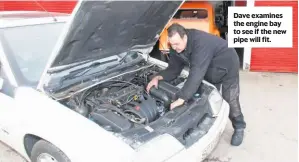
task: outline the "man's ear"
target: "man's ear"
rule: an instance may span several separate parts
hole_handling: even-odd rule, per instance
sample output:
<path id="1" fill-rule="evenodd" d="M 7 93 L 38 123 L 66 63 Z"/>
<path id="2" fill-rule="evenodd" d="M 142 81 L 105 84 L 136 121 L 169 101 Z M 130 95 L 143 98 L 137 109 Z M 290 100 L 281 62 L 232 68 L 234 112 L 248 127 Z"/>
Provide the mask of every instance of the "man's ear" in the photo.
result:
<path id="1" fill-rule="evenodd" d="M 183 39 L 186 43 L 187 39 L 187 37 L 186 33 L 183 37 Z"/>

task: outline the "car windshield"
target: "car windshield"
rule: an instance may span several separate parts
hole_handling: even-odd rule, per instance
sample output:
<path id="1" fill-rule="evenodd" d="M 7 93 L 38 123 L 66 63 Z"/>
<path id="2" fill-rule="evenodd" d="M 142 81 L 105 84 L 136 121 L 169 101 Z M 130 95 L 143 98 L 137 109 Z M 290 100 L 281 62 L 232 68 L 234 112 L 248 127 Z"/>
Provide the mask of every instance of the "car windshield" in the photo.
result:
<path id="1" fill-rule="evenodd" d="M 22 78 L 26 82 L 30 84 L 37 84 L 41 76 L 49 58 L 53 49 L 62 30 L 65 22 L 61 22 L 57 23 L 53 23 L 33 25 L 15 27 L 5 28 L 2 29 L 5 43 L 4 48 L 8 58 L 11 64 L 12 68 L 16 70 L 15 74 L 23 75 L 21 76 L 16 76 L 16 78 Z"/>

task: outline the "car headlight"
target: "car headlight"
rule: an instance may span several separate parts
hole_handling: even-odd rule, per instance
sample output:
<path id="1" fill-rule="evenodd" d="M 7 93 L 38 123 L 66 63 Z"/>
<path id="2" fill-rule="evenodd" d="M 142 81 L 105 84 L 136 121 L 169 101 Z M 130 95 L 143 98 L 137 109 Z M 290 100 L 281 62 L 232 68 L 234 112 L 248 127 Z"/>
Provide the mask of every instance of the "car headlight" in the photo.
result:
<path id="1" fill-rule="evenodd" d="M 214 117 L 218 116 L 219 113 L 223 103 L 223 99 L 222 96 L 217 89 L 215 89 L 210 93 L 209 98 L 209 103 L 212 116 Z"/>

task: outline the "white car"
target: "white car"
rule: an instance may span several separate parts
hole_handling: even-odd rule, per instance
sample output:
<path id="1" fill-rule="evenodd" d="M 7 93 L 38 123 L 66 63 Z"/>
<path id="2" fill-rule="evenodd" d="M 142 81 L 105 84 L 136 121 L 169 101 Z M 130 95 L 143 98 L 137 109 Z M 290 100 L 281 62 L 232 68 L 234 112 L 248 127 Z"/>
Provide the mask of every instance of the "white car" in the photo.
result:
<path id="1" fill-rule="evenodd" d="M 183 71 L 179 77 L 171 82 L 160 81 L 158 88 L 153 87 L 148 94 L 145 88 L 151 77 L 167 67 L 166 63 L 150 57 L 150 53 L 164 27 L 183 2 L 145 1 L 124 2 L 120 1 L 113 2 L 95 1 L 79 1 L 71 16 L 57 15 L 46 11 L 41 15 L 37 12 L 0 14 L 0 60 L 1 64 L 0 73 L 0 141 L 5 143 L 29 161 L 36 162 L 96 162 L 100 161 L 123 162 L 164 162 L 183 161 L 190 162 L 201 161 L 209 155 L 217 144 L 224 130 L 228 120 L 229 106 L 222 98 L 218 90 L 210 83 L 203 81 L 194 98 L 182 106 L 169 111 L 169 104 L 176 99 L 176 93 L 182 86 L 188 75 L 188 71 Z"/>

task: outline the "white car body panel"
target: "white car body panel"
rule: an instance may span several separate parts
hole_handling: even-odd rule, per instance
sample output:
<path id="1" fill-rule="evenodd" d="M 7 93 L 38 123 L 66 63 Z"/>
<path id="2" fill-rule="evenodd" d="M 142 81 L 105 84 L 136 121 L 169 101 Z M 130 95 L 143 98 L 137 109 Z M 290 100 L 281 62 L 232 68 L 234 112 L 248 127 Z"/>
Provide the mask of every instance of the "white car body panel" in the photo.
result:
<path id="1" fill-rule="evenodd" d="M 26 134 L 32 134 L 47 140 L 59 148 L 74 162 L 89 161 L 95 161 L 103 159 L 109 159 L 109 161 L 118 162 L 132 161 L 134 162 L 143 161 L 150 162 L 155 161 L 159 162 L 164 160 L 171 161 L 177 161 L 186 160 L 192 162 L 200 162 L 215 148 L 219 140 L 220 136 L 223 132 L 228 119 L 229 106 L 225 101 L 222 106 L 220 114 L 208 133 L 191 147 L 187 149 L 174 138 L 167 134 L 159 136 L 141 147 L 136 152 L 123 142 L 94 123 L 88 120 L 77 113 L 67 108 L 44 95 L 30 88 L 19 88 L 17 92 L 14 100 L 8 98 L 1 96 L 0 101 L 5 101 L 5 105 L 13 106 L 8 108 L 0 108 L 0 121 L 5 131 L 10 132 L 9 136 L 3 131 L 0 132 L 1 139 L 5 135 L 4 142 L 8 144 L 28 160 L 30 160 L 24 148 L 23 139 Z M 151 61 L 159 62 L 161 61 L 151 58 Z M 185 70 L 183 74 L 189 74 Z M 12 121 L 12 115 L 16 120 Z M 106 154 L 99 154 L 104 151 Z M 117 156 L 114 155 L 117 151 Z"/>
<path id="2" fill-rule="evenodd" d="M 31 134 L 47 140 L 62 150 L 73 162 L 92 161 L 99 157 L 99 153 L 104 152 L 106 153 L 100 156 L 101 158 L 110 159 L 113 161 L 122 161 L 132 154 L 132 149 L 127 145 L 111 134 L 98 126 L 98 125 L 69 109 L 38 92 L 30 88 L 24 88 L 22 87 L 17 90 L 14 102 L 10 104 L 11 107 L 4 109 L 1 108 L 0 116 L 2 125 L 9 134 L 5 143 L 7 143 L 23 155 L 27 156 L 24 147 L 23 142 L 25 134 Z M 114 156 L 115 152 L 118 152 L 118 156 Z M 75 146 L 81 146 L 79 147 L 73 147 Z"/>
<path id="3" fill-rule="evenodd" d="M 47 140 L 64 151 L 73 162 L 92 161 L 98 158 L 100 152 L 105 152 L 105 154 L 100 157 L 106 157 L 114 161 L 122 161 L 129 158 L 120 155 L 130 156 L 133 150 L 127 145 L 94 123 L 49 98 L 36 90 L 26 87 L 18 87 L 16 91 L 14 99 L 0 92 L 0 102 L 2 106 L 0 108 L 0 141 L 2 141 L 11 147 L 23 156 L 26 160 L 30 161 L 28 156 L 24 147 L 24 138 L 26 134 L 34 135 L 46 140 Z M 54 17 L 58 21 L 53 22 L 53 17 L 42 18 L 9 20 L 1 20 L 1 28 L 44 24 L 53 23 L 66 22 L 70 18 L 66 16 Z M 0 50 L 0 58 L 3 69 L 8 76 L 9 81 L 13 86 L 17 87 L 18 85 L 2 50 Z M 82 149 L 78 152 L 79 148 L 74 147 L 74 141 L 77 141 L 76 145 L 80 145 Z M 117 157 L 112 155 L 119 149 L 121 151 Z M 104 147 L 87 149 L 91 146 L 104 146 Z M 16 12 L 7 12 L 4 14 L 13 14 Z M 112 147 L 108 147 L 111 146 L 119 146 L 116 148 Z M 58 135 L 57 132 L 64 132 Z M 109 149 L 112 153 L 107 153 Z M 76 140 L 78 139 L 86 139 L 84 140 Z"/>

